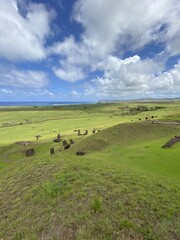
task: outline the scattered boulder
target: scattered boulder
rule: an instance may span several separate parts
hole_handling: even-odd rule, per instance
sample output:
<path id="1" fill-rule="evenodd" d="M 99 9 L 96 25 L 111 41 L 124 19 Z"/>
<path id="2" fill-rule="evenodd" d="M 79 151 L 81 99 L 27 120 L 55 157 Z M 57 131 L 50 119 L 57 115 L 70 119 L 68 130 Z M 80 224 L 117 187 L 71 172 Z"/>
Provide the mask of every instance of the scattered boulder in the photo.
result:
<path id="1" fill-rule="evenodd" d="M 94 134 L 96 131 L 95 127 L 94 129 L 93 127 L 92 133 Z"/>
<path id="2" fill-rule="evenodd" d="M 141 121 L 141 118 L 139 118 L 139 121 Z"/>
<path id="3" fill-rule="evenodd" d="M 34 155 L 35 155 L 35 151 L 34 148 L 30 148 L 32 149 L 27 149 L 26 152 L 26 157 L 30 157 Z"/>
<path id="4" fill-rule="evenodd" d="M 152 122 L 150 123 L 154 124 L 158 124 L 160 122 L 157 120 L 152 120 Z"/>
<path id="5" fill-rule="evenodd" d="M 27 146 L 31 144 L 31 142 L 29 141 L 25 142 L 24 141 L 24 146 Z"/>
<path id="6" fill-rule="evenodd" d="M 166 144 L 161 147 L 163 148 L 168 148 L 172 147 L 175 143 L 180 142 L 180 136 L 175 136 L 175 137 L 169 140 Z"/>
<path id="7" fill-rule="evenodd" d="M 66 150 L 70 148 L 70 144 L 68 144 L 64 146 L 64 150 Z"/>
<path id="8" fill-rule="evenodd" d="M 76 154 L 76 155 L 81 156 L 85 155 L 85 152 L 81 151 L 77 151 Z"/>
<path id="9" fill-rule="evenodd" d="M 56 154 L 55 153 L 54 147 L 52 148 L 50 148 L 50 155 Z"/>
<path id="10" fill-rule="evenodd" d="M 68 140 L 70 141 L 70 144 L 74 144 L 75 143 L 72 139 Z"/>
<path id="11" fill-rule="evenodd" d="M 15 143 L 26 146 L 30 145 L 32 143 L 29 141 L 19 141 Z"/>

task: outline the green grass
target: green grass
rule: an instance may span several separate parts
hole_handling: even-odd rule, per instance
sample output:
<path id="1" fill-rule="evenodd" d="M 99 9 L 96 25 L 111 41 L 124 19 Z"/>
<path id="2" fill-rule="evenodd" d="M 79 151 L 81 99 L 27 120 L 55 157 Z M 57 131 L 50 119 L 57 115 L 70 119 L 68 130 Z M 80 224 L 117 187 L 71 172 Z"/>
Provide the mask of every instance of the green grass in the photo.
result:
<path id="1" fill-rule="evenodd" d="M 165 124 L 152 124 L 145 122 L 138 122 L 139 117 L 144 117 L 151 113 L 141 113 L 137 115 L 129 116 L 123 115 L 122 106 L 136 106 L 138 103 L 131 102 L 129 103 L 105 104 L 89 105 L 88 109 L 84 110 L 84 106 L 66 106 L 55 109 L 50 108 L 34 109 L 1 109 L 0 146 L 0 238 L 5 239 L 27 240 L 46 239 L 76 239 L 80 240 L 121 239 L 140 239 L 164 240 L 179 239 L 180 235 L 179 229 L 180 195 L 179 187 L 180 181 L 180 147 L 178 143 L 169 149 L 162 149 L 161 146 L 172 137 L 180 133 L 179 127 Z M 150 106 L 163 105 L 166 109 L 157 110 L 155 114 L 163 121 L 178 121 L 180 102 L 151 102 L 143 104 Z M 69 150 L 64 151 L 61 142 L 56 144 L 52 141 L 59 132 L 66 141 L 71 138 L 76 141 Z M 15 143 L 22 140 L 32 140 L 31 147 L 35 148 L 36 156 L 25 158 L 25 150 L 29 148 Z M 10 121 L 20 123 L 24 118 L 31 119 L 32 123 L 17 124 L 13 126 L 4 127 L 3 123 Z M 73 129 L 89 130 L 89 134 L 85 136 L 77 136 Z M 76 156 L 76 150 L 83 150 L 87 153 L 83 156 Z M 50 147 L 55 147 L 55 155 L 50 156 L 49 151 Z M 40 134 L 42 139 L 35 141 L 35 134 Z M 94 128 L 102 130 L 95 134 L 90 131 Z"/>

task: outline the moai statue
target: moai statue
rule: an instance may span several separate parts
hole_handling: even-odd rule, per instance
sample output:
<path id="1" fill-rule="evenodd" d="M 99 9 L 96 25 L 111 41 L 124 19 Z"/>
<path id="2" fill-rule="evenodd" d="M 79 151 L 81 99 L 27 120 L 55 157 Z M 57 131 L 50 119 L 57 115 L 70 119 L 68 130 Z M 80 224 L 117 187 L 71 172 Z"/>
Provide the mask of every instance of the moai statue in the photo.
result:
<path id="1" fill-rule="evenodd" d="M 30 148 L 32 149 L 27 149 L 26 152 L 26 157 L 29 157 L 35 155 L 35 151 L 34 148 Z"/>
<path id="2" fill-rule="evenodd" d="M 95 127 L 94 129 L 93 127 L 92 133 L 94 134 L 96 131 Z"/>
<path id="3" fill-rule="evenodd" d="M 39 135 L 34 136 L 36 137 L 36 141 L 37 140 L 42 136 Z"/>
<path id="4" fill-rule="evenodd" d="M 71 138 L 70 140 L 70 144 L 74 144 L 75 143 Z"/>
<path id="5" fill-rule="evenodd" d="M 60 136 L 60 132 L 57 136 L 57 138 L 52 141 L 56 142 L 60 142 L 61 141 Z"/>
<path id="6" fill-rule="evenodd" d="M 66 146 L 67 145 L 67 141 L 65 140 L 63 140 L 62 144 L 63 142 L 63 146 Z"/>
<path id="7" fill-rule="evenodd" d="M 52 148 L 50 148 L 50 155 L 56 154 L 55 153 L 54 147 Z"/>
<path id="8" fill-rule="evenodd" d="M 88 130 L 87 129 L 83 135 L 87 135 L 88 134 Z"/>
<path id="9" fill-rule="evenodd" d="M 80 136 L 81 135 L 80 130 L 77 130 L 77 136 Z"/>
<path id="10" fill-rule="evenodd" d="M 60 140 L 60 132 L 57 136 L 57 139 Z"/>
<path id="11" fill-rule="evenodd" d="M 64 147 L 64 150 L 66 150 L 70 148 L 70 144 L 66 144 Z"/>

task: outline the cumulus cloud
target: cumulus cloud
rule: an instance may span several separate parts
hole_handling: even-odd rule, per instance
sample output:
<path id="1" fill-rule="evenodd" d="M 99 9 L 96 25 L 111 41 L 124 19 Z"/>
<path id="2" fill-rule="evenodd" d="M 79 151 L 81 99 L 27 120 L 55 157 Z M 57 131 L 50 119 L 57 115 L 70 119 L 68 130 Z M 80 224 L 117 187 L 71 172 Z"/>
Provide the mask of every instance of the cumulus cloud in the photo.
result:
<path id="1" fill-rule="evenodd" d="M 23 88 L 36 89 L 41 88 L 47 85 L 48 83 L 48 79 L 47 74 L 41 71 L 24 70 L 20 70 L 16 68 L 10 67 L 10 70 L 8 67 L 0 66 L 0 77 L 1 81 L 0 82 L 0 86 L 6 86 L 10 87 Z"/>
<path id="2" fill-rule="evenodd" d="M 64 59 L 66 60 L 68 64 L 75 64 L 79 65 L 84 64 L 89 64 L 89 60 L 88 55 L 89 54 L 88 50 L 84 44 L 81 43 L 83 42 L 76 42 L 74 37 L 72 36 L 70 36 L 66 38 L 65 39 L 63 42 L 58 42 L 49 48 L 49 54 L 54 54 L 59 55 Z"/>
<path id="3" fill-rule="evenodd" d="M 78 91 L 74 90 L 72 90 L 71 93 L 73 96 L 80 96 L 80 93 Z"/>
<path id="4" fill-rule="evenodd" d="M 76 66 L 64 64 L 64 66 L 59 68 L 54 67 L 53 70 L 56 76 L 62 80 L 68 81 L 71 82 L 75 82 L 79 80 L 83 79 L 87 76 L 86 75 L 83 70 L 82 68 Z"/>
<path id="5" fill-rule="evenodd" d="M 180 62 L 168 71 L 163 71 L 163 67 L 152 60 L 142 60 L 139 56 L 135 56 L 122 60 L 115 57 L 109 57 L 106 61 L 101 63 L 101 66 L 104 70 L 104 75 L 92 80 L 90 84 L 86 88 L 84 94 L 88 96 L 95 96 L 107 98 L 113 97 L 125 99 L 132 98 L 130 99 L 136 98 L 153 97 L 157 97 L 157 94 L 161 93 L 161 97 L 166 95 L 168 93 L 172 93 L 177 97 L 180 92 Z"/>
<path id="6" fill-rule="evenodd" d="M 97 60 L 94 56 L 93 51 L 92 51 L 82 42 L 76 42 L 74 37 L 73 36 L 69 36 L 62 42 L 58 42 L 53 45 L 53 46 L 49 47 L 48 52 L 50 55 L 53 54 L 58 55 L 60 58 L 58 67 L 53 67 L 53 70 L 56 76 L 63 80 L 67 81 L 72 82 L 78 81 L 84 79 L 92 69 L 93 69 L 97 62 Z"/>
<path id="7" fill-rule="evenodd" d="M 74 82 L 85 78 L 91 72 L 100 70 L 105 71 L 104 77 L 108 79 L 110 74 L 120 74 L 115 69 L 122 65 L 121 70 L 126 78 L 125 84 L 131 86 L 132 84 L 137 85 L 141 82 L 146 82 L 145 78 L 138 75 L 144 75 L 144 71 L 150 71 L 154 74 L 157 74 L 156 63 L 148 59 L 145 61 L 140 61 L 136 64 L 128 64 L 128 67 L 125 67 L 127 61 L 137 61 L 136 57 L 120 60 L 116 56 L 122 56 L 127 50 L 134 51 L 142 48 L 148 44 L 154 43 L 160 43 L 165 46 L 164 55 L 169 56 L 180 54 L 180 49 L 179 45 L 180 39 L 180 2 L 177 0 L 160 0 L 156 1 L 150 0 L 140 0 L 133 4 L 131 0 L 114 0 L 113 2 L 110 0 L 78 0 L 74 6 L 73 19 L 80 24 L 83 28 L 80 38 L 77 42 L 74 37 L 70 36 L 64 39 L 64 41 L 58 42 L 49 48 L 49 54 L 54 54 L 59 56 L 59 67 L 53 68 L 56 76 L 63 80 Z M 134 67 L 137 67 L 133 76 L 128 71 L 132 72 Z M 103 68 L 107 64 L 108 69 Z M 156 71 L 152 72 L 152 67 Z M 149 73 L 147 81 L 151 75 Z M 116 78 L 116 75 L 111 77 Z"/>
<path id="8" fill-rule="evenodd" d="M 141 0 L 134 2 L 131 0 L 114 0 L 113 2 L 110 0 L 78 0 L 74 9 L 74 19 L 84 26 L 84 32 L 82 37 L 86 45 L 96 49 L 99 55 L 103 56 L 115 51 L 118 46 L 122 52 L 125 46 L 126 49 L 138 49 L 153 41 L 164 42 L 171 54 L 179 54 L 180 52 L 178 42 L 180 39 L 180 21 L 179 17 L 180 13 L 180 4 L 179 0 L 159 0 L 155 1 L 151 0 Z"/>
<path id="9" fill-rule="evenodd" d="M 0 7 L 0 57 L 12 61 L 16 61 L 25 60 L 32 61 L 44 58 L 46 56 L 45 49 L 45 41 L 51 31 L 50 26 L 51 21 L 54 16 L 54 12 L 47 10 L 43 4 L 37 4 L 29 2 L 26 6 L 24 3 L 23 5 L 21 1 L 15 0 L 1 0 Z"/>

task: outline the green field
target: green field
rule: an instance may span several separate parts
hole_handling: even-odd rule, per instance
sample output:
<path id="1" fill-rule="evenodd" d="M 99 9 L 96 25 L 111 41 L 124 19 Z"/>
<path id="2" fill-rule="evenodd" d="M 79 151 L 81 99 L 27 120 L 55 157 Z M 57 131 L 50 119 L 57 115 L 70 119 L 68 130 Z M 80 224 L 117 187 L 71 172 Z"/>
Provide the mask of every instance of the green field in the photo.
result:
<path id="1" fill-rule="evenodd" d="M 176 135 L 180 135 L 180 101 L 151 101 L 143 102 L 102 103 L 87 105 L 43 107 L 0 108 L 0 227 L 0 239 L 7 240 L 11 239 L 16 240 L 70 240 L 74 239 L 81 240 L 139 240 L 143 239 L 152 240 L 167 240 L 180 239 L 180 143 L 176 143 L 173 147 L 166 149 L 161 148 L 167 141 Z M 62 141 L 58 143 L 52 142 L 59 132 L 64 140 L 74 139 L 75 143 L 67 150 L 63 150 Z M 25 157 L 25 151 L 29 148 L 35 148 L 35 155 L 31 157 Z M 88 130 L 88 135 L 77 136 L 76 129 L 80 129 L 82 133 Z M 16 143 L 20 141 L 30 141 L 31 145 L 27 146 Z M 55 154 L 50 156 L 50 147 L 55 147 Z M 82 151 L 87 154 L 81 156 L 77 156 L 76 151 Z M 100 131 L 93 134 L 93 128 Z M 41 135 L 40 139 L 36 140 L 36 135 Z M 148 108 L 145 112 L 145 106 Z"/>

